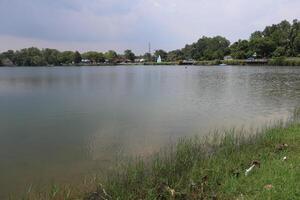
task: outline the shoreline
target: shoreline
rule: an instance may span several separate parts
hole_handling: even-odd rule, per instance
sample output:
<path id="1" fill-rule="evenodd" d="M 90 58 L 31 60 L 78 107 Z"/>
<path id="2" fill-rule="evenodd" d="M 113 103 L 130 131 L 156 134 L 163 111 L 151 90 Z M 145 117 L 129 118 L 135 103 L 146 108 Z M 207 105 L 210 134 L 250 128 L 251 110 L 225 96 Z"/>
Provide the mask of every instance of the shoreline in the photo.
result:
<path id="1" fill-rule="evenodd" d="M 185 62 L 181 61 L 175 62 L 165 62 L 159 63 L 155 62 L 133 63 L 104 63 L 86 64 L 82 63 L 78 64 L 67 64 L 55 66 L 54 65 L 34 66 L 24 66 L 10 65 L 6 65 L 0 66 L 0 68 L 3 67 L 7 68 L 8 67 L 16 67 L 14 68 L 21 67 L 88 67 L 95 66 L 93 67 L 110 66 L 217 66 L 221 65 L 242 66 L 283 66 L 281 67 L 290 66 L 294 66 L 299 67 L 300 65 L 300 58 L 276 58 L 278 59 L 259 60 L 255 61 L 241 60 L 209 60 L 201 61 Z"/>
<path id="2" fill-rule="evenodd" d="M 116 199 L 236 199 L 297 199 L 300 191 L 300 165 L 300 111 L 298 108 L 289 121 L 277 123 L 248 137 L 245 136 L 243 131 L 231 130 L 222 132 L 221 137 L 216 135 L 205 139 L 195 138 L 182 138 L 173 146 L 164 151 L 160 151 L 147 160 L 138 158 L 122 163 L 105 175 L 105 178 L 93 178 L 84 185 L 73 188 L 56 186 L 45 193 L 31 191 L 25 195 L 24 199 L 81 199 L 85 200 Z"/>

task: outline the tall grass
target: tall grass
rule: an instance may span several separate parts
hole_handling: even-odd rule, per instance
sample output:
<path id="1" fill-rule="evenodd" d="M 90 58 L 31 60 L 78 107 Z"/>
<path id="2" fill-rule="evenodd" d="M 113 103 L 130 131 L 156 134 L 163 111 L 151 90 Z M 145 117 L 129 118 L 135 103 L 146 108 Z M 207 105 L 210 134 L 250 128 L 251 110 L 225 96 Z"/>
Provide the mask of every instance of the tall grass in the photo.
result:
<path id="1" fill-rule="evenodd" d="M 280 57 L 276 58 L 270 59 L 268 64 L 270 65 L 281 66 L 300 66 L 300 58 L 289 58 L 283 57 Z"/>
<path id="2" fill-rule="evenodd" d="M 296 130 L 300 130 L 296 123 L 296 119 L 299 119 L 299 110 L 296 110 L 292 119 L 285 123 L 279 122 L 271 128 L 267 128 L 260 132 L 253 133 L 247 137 L 245 136 L 250 134 L 243 130 L 238 131 L 234 129 L 227 131 L 222 134 L 216 132 L 213 137 L 208 137 L 205 139 L 196 137 L 191 139 L 185 138 L 179 140 L 177 144 L 153 156 L 150 160 L 146 161 L 139 159 L 110 174 L 105 183 L 91 196 L 87 196 L 86 199 L 95 199 L 103 195 L 103 188 L 109 195 L 103 196 L 107 199 L 211 199 L 227 199 L 236 198 L 251 185 L 246 185 L 239 189 L 238 181 L 245 179 L 244 170 L 248 168 L 254 160 L 259 160 L 259 162 L 267 162 L 274 150 L 274 145 L 282 143 L 282 134 Z M 253 180 L 253 185 L 262 183 Z M 290 197 L 293 198 L 294 192 Z M 96 195 L 99 191 L 99 196 Z"/>

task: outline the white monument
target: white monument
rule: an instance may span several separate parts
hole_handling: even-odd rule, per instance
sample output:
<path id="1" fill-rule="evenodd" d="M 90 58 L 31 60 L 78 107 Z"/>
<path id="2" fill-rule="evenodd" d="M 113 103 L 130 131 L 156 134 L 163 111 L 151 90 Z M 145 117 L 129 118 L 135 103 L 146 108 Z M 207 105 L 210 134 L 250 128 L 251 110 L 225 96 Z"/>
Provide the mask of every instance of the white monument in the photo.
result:
<path id="1" fill-rule="evenodd" d="M 157 63 L 161 63 L 162 61 L 160 54 L 157 59 Z"/>

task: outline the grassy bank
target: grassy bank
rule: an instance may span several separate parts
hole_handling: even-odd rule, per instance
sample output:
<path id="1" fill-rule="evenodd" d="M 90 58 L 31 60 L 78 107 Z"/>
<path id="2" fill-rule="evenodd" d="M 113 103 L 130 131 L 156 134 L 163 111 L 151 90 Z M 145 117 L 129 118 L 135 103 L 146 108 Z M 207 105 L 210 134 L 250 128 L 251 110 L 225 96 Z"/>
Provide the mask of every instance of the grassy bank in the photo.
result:
<path id="1" fill-rule="evenodd" d="M 300 136 L 299 111 L 297 111 L 294 118 L 287 123 L 279 123 L 271 128 L 267 128 L 248 137 L 244 136 L 245 132 L 232 130 L 225 133 L 220 137 L 220 133 L 215 133 L 215 137 L 203 138 L 182 139 L 175 145 L 158 153 L 145 161 L 140 159 L 121 164 L 104 178 L 100 179 L 94 179 L 83 186 L 76 189 L 55 187 L 46 194 L 42 193 L 33 194 L 30 191 L 24 199 L 83 199 L 87 200 L 118 199 L 130 200 L 147 199 L 238 199 L 300 199 Z M 252 165 L 253 169 L 246 176 L 245 173 Z"/>
<path id="2" fill-rule="evenodd" d="M 291 58 L 293 57 L 287 58 L 283 57 L 279 57 L 279 58 L 270 59 L 268 64 L 270 65 L 281 66 L 300 66 L 300 59 L 299 57 Z"/>

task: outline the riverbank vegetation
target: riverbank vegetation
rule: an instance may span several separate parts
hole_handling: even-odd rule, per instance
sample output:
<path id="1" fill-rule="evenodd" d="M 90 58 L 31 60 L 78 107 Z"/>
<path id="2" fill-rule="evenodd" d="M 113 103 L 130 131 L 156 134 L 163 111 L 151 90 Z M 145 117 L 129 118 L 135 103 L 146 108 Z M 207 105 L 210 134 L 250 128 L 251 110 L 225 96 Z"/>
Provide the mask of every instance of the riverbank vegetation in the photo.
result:
<path id="1" fill-rule="evenodd" d="M 153 63 L 160 56 L 164 63 L 182 63 L 182 61 L 192 61 L 199 64 L 202 62 L 205 64 L 225 59 L 228 63 L 232 62 L 233 64 L 238 63 L 244 64 L 243 60 L 260 58 L 269 59 L 269 64 L 278 65 L 299 65 L 299 62 L 289 58 L 300 57 L 300 23 L 297 19 L 291 23 L 285 20 L 278 24 L 274 24 L 266 27 L 263 31 L 256 31 L 252 33 L 248 40 L 239 40 L 231 44 L 229 40 L 222 36 L 208 37 L 204 36 L 194 43 L 186 45 L 184 48 L 175 50 L 168 52 L 160 49 L 155 51 L 153 55 L 149 53 L 143 55 L 137 56 L 130 50 L 125 50 L 123 54 L 119 54 L 115 51 L 111 50 L 104 53 L 93 51 L 83 53 L 68 51 L 59 51 L 55 49 L 50 49 L 46 48 L 41 50 L 33 47 L 16 51 L 9 50 L 0 54 L 0 65 L 9 66 L 42 66 L 95 65 L 99 64 L 136 63 Z"/>
<path id="2" fill-rule="evenodd" d="M 181 139 L 176 145 L 161 151 L 148 159 L 138 159 L 118 165 L 115 169 L 106 174 L 106 178 L 86 180 L 84 186 L 76 189 L 55 186 L 47 193 L 40 193 L 28 192 L 23 199 L 80 199 L 89 200 L 118 199 L 122 200 L 143 199 L 186 199 L 190 200 L 197 199 L 235 199 L 239 200 L 270 199 L 299 199 L 300 195 L 300 125 L 299 121 L 300 113 L 299 109 L 287 123 L 279 122 L 258 132 L 252 132 L 238 131 L 233 129 L 224 133 L 218 132 L 205 139 L 201 138 Z"/>

